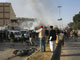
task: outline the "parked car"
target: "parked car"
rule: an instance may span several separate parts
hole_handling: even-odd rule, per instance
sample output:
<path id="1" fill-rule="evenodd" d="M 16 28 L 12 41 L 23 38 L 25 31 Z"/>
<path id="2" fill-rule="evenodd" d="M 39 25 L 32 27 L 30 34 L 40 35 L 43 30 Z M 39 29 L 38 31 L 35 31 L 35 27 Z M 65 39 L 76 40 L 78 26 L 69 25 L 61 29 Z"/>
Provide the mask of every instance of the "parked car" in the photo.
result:
<path id="1" fill-rule="evenodd" d="M 14 37 L 15 41 L 20 41 L 22 36 L 20 31 L 13 30 L 9 30 L 11 31 L 8 31 L 8 37 L 10 40 L 10 36 L 11 32 L 13 32 L 15 39 Z"/>

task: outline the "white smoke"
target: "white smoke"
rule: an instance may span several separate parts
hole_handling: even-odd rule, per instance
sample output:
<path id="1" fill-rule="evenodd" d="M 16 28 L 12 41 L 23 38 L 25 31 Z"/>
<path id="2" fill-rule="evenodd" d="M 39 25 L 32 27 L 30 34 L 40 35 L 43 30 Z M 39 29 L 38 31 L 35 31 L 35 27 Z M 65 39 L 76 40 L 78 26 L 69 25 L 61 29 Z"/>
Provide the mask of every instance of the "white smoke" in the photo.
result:
<path id="1" fill-rule="evenodd" d="M 36 17 L 41 24 L 48 25 L 54 25 L 54 22 L 52 21 L 54 21 L 52 16 L 51 16 L 49 11 L 48 13 L 48 11 L 42 3 L 41 0 L 31 0 L 33 5 L 32 5 L 34 8 L 37 14 Z M 45 0 L 47 1 L 49 0 Z"/>
<path id="2" fill-rule="evenodd" d="M 21 22 L 20 27 L 22 29 L 27 29 L 31 30 L 36 29 L 34 28 L 39 26 L 39 22 L 35 20 L 36 21 L 27 21 Z"/>
<path id="3" fill-rule="evenodd" d="M 19 26 L 26 28 L 26 27 L 30 29 L 33 29 L 37 26 L 41 24 L 43 24 L 47 26 L 50 25 L 58 25 L 55 23 L 57 23 L 56 19 L 57 21 L 58 17 L 57 18 L 58 14 L 57 16 L 58 12 L 56 1 L 54 0 L 54 3 L 53 0 L 7 0 L 11 2 L 16 14 L 17 14 L 18 17 L 22 17 L 35 18 L 38 20 L 34 22 L 33 21 L 32 26 L 31 24 L 30 26 L 31 22 L 27 23 L 28 22 L 24 22 Z M 54 5 L 53 8 L 49 6 Z M 47 6 L 47 4 L 48 4 L 48 5 Z"/>

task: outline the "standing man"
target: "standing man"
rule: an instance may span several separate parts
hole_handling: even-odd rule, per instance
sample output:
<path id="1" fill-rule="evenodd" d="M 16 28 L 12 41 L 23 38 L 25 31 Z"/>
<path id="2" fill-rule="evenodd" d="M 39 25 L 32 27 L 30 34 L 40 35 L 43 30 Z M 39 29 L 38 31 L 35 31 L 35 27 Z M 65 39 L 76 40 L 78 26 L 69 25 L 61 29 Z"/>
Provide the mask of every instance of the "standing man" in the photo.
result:
<path id="1" fill-rule="evenodd" d="M 56 39 L 56 32 L 53 28 L 53 26 L 50 26 L 50 34 L 49 38 L 50 42 L 49 40 L 50 44 L 50 48 L 53 53 L 55 51 Z"/>
<path id="2" fill-rule="evenodd" d="M 77 31 L 74 31 L 73 34 L 75 42 L 76 41 L 78 40 L 78 35 Z"/>
<path id="3" fill-rule="evenodd" d="M 63 47 L 64 45 L 64 35 L 63 31 L 61 31 L 59 36 L 59 40 L 61 40 L 62 44 Z"/>
<path id="4" fill-rule="evenodd" d="M 40 25 L 40 29 L 35 32 L 38 32 L 39 33 L 40 43 L 40 47 L 42 53 L 44 51 L 45 53 L 45 45 L 46 43 L 44 34 L 44 30 L 42 25 Z"/>
<path id="5" fill-rule="evenodd" d="M 10 37 L 10 41 L 12 46 L 14 46 L 14 43 L 13 45 L 15 37 L 13 32 L 11 32 Z"/>
<path id="6" fill-rule="evenodd" d="M 45 29 L 45 39 L 47 44 L 49 44 L 49 29 L 48 31 L 47 27 L 43 28 Z"/>
<path id="7" fill-rule="evenodd" d="M 60 30 L 57 28 L 56 29 L 56 47 L 59 41 Z"/>

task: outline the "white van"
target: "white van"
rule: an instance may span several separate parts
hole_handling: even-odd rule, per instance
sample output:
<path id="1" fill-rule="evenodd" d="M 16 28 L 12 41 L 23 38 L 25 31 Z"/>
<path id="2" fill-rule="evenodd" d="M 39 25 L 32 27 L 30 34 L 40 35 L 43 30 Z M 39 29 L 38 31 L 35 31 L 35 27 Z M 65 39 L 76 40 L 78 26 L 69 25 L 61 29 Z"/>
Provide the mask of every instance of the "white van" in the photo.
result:
<path id="1" fill-rule="evenodd" d="M 10 35 L 12 31 L 13 33 L 15 38 L 13 39 L 20 40 L 21 39 L 21 35 L 22 36 L 20 31 L 12 30 L 8 31 L 9 32 L 8 36 L 10 40 Z"/>

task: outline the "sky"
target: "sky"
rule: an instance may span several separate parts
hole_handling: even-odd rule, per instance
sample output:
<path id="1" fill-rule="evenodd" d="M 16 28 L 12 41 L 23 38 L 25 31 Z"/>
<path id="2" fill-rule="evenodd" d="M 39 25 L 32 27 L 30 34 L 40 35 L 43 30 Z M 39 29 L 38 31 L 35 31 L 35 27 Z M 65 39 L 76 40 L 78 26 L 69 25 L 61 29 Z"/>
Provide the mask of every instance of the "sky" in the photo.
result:
<path id="1" fill-rule="evenodd" d="M 73 21 L 73 16 L 78 13 L 79 13 L 80 9 L 79 5 L 80 7 L 80 0 L 36 0 L 38 2 L 35 2 L 35 0 L 31 0 L 33 1 L 29 0 L 0 0 L 0 2 L 11 2 L 12 4 L 12 6 L 17 17 L 37 17 L 35 16 L 39 17 L 40 15 L 40 17 L 46 19 L 43 21 L 50 22 L 50 24 L 53 24 L 57 26 L 58 25 L 59 27 L 62 23 L 62 26 L 66 26 L 68 23 Z M 62 18 L 62 21 L 58 21 L 59 18 Z M 57 6 L 63 6 L 61 8 L 57 8 L 59 7 Z M 60 9 L 60 17 L 59 14 L 59 9 Z M 55 21 L 54 22 L 54 23 L 51 22 Z"/>
<path id="2" fill-rule="evenodd" d="M 75 16 L 75 14 L 78 14 L 80 10 L 80 6 L 79 8 L 80 4 L 80 0 L 61 0 L 62 7 L 61 11 L 62 11 L 61 15 L 62 13 L 62 17 L 65 24 L 69 24 L 68 23 L 73 21 L 73 16 Z"/>

